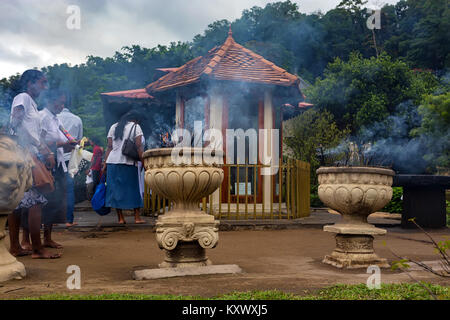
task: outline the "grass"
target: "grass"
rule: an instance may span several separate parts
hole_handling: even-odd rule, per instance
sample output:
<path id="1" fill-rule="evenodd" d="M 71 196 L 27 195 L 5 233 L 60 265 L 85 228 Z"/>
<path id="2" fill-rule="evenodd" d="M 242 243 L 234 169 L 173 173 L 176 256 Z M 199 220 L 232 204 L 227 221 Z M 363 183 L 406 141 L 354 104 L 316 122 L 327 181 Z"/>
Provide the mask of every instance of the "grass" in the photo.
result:
<path id="1" fill-rule="evenodd" d="M 62 295 L 56 294 L 25 298 L 25 300 L 428 300 L 433 298 L 425 288 L 419 284 L 401 283 L 403 284 L 382 284 L 380 289 L 369 290 L 365 284 L 353 285 L 336 285 L 320 290 L 314 294 L 304 295 L 297 295 L 290 293 L 285 293 L 277 290 L 263 291 L 235 292 L 210 298 L 206 298 L 198 296 L 162 295 L 128 294 L 83 295 Z M 450 300 L 450 291 L 449 287 L 422 283 L 440 299 L 445 300 Z"/>

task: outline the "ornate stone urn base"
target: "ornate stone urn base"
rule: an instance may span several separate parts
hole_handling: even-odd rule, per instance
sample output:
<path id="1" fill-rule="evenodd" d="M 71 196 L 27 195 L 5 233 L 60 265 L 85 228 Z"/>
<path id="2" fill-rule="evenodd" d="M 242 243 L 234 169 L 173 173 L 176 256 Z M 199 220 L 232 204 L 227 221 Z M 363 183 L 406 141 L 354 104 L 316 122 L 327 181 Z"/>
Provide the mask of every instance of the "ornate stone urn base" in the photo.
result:
<path id="1" fill-rule="evenodd" d="M 156 235 L 158 244 L 165 252 L 165 260 L 158 266 L 162 268 L 173 267 L 187 267 L 212 265 L 211 261 L 207 258 L 205 249 L 210 249 L 215 247 L 218 242 L 218 231 L 219 221 L 215 221 L 213 216 L 200 213 L 190 212 L 187 217 L 184 212 L 174 212 L 166 216 L 160 216 L 156 225 Z"/>
<path id="2" fill-rule="evenodd" d="M 322 262 L 340 268 L 345 268 L 349 269 L 356 268 L 366 268 L 371 265 L 376 265 L 380 267 L 390 267 L 386 259 L 378 257 L 378 255 L 374 253 L 373 245 L 374 235 L 381 235 L 386 234 L 386 230 L 375 228 L 371 228 L 375 230 L 367 230 L 368 234 L 362 234 L 362 229 L 354 230 L 359 234 L 350 234 L 343 230 L 339 232 L 336 228 L 336 226 L 331 226 L 328 229 L 326 225 L 323 231 L 332 232 L 337 232 L 336 238 L 336 248 L 330 255 L 326 255 Z"/>
<path id="3" fill-rule="evenodd" d="M 4 242 L 5 236 L 6 238 L 5 228 L 8 212 L 0 213 L 0 282 L 2 282 L 14 279 L 23 279 L 26 275 L 26 271 L 24 265 L 20 262 L 13 256 L 9 252 L 6 248 Z"/>
<path id="4" fill-rule="evenodd" d="M 380 267 L 390 267 L 386 259 L 378 257 L 373 248 L 374 235 L 385 235 L 387 231 L 376 227 L 366 222 L 368 215 L 384 207 L 390 200 L 392 196 L 392 183 L 394 172 L 390 169 L 366 167 L 326 167 L 317 169 L 319 181 L 319 197 L 327 206 L 341 213 L 343 217 L 342 222 L 324 227 L 324 231 L 336 233 L 336 249 L 329 255 L 325 256 L 323 263 L 329 264 L 339 268 L 366 268 L 371 265 L 376 265 Z"/>
<path id="5" fill-rule="evenodd" d="M 215 163 L 212 157 L 208 159 L 203 156 L 203 149 L 191 149 L 189 154 L 184 156 L 190 160 L 188 164 L 184 163 L 177 164 L 172 157 L 172 148 L 147 150 L 144 154 L 144 158 L 146 173 L 146 180 L 152 191 L 174 202 L 174 208 L 158 218 L 156 226 L 156 239 L 159 246 L 165 253 L 164 261 L 158 267 L 163 268 L 176 268 L 206 266 L 212 264 L 205 254 L 205 249 L 214 248 L 218 242 L 218 231 L 219 221 L 215 221 L 214 216 L 202 212 L 198 206 L 202 198 L 208 196 L 218 188 L 223 179 L 223 171 L 220 165 Z"/>

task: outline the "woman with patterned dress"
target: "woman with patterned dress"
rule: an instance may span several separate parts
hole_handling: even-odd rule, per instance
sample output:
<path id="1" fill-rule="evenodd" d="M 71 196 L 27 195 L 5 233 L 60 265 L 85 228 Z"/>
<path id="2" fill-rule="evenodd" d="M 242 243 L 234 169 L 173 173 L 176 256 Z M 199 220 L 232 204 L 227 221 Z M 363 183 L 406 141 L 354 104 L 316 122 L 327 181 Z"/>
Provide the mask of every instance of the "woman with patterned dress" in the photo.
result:
<path id="1" fill-rule="evenodd" d="M 54 154 L 49 149 L 41 138 L 41 118 L 35 101 L 43 91 L 47 89 L 47 80 L 43 73 L 37 70 L 27 70 L 22 75 L 20 79 L 20 84 L 22 92 L 15 97 L 12 103 L 11 110 L 11 134 L 16 137 L 17 142 L 25 149 L 45 163 L 47 167 L 51 169 L 55 166 Z M 39 259 L 48 259 L 59 258 L 61 254 L 53 254 L 46 250 L 41 241 L 40 228 L 41 230 L 41 217 L 43 205 L 47 204 L 47 199 L 33 186 L 30 190 L 25 193 L 23 198 L 19 205 L 13 213 L 8 216 L 8 223 L 10 234 L 10 241 L 11 245 L 10 252 L 15 256 L 19 256 L 32 254 L 32 258 Z M 28 223 L 31 240 L 32 251 L 25 250 L 19 243 L 19 235 L 21 215 L 22 210 L 28 210 Z"/>

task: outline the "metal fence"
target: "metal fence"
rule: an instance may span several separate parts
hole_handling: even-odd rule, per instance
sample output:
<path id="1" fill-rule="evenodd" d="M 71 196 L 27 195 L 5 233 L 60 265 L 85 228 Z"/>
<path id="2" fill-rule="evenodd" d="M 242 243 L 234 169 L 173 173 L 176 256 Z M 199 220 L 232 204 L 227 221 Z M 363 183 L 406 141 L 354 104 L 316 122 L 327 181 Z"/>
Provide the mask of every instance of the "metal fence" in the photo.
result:
<path id="1" fill-rule="evenodd" d="M 244 219 L 292 219 L 309 216 L 310 212 L 310 164 L 302 161 L 289 159 L 284 163 L 280 160 L 277 175 L 261 176 L 261 169 L 268 166 L 257 164 L 223 164 L 225 180 L 217 191 L 208 197 L 203 199 L 199 206 L 203 210 L 219 219 L 231 219 L 235 220 Z M 171 202 L 167 199 L 160 197 L 146 186 L 144 197 L 144 212 L 148 214 L 159 215 L 171 210 L 173 206 Z"/>

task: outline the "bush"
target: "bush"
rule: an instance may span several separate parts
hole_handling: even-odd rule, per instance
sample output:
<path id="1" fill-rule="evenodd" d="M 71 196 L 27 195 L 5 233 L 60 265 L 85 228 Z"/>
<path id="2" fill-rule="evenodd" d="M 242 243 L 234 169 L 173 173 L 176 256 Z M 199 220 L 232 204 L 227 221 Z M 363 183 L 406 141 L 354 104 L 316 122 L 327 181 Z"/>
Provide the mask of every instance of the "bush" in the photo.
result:
<path id="1" fill-rule="evenodd" d="M 311 193 L 310 198 L 310 206 L 313 207 L 325 207 L 325 206 L 320 199 L 318 195 L 319 194 L 315 194 Z"/>
<path id="2" fill-rule="evenodd" d="M 310 189 L 310 206 L 313 207 L 325 207 L 325 206 L 318 196 L 318 184 L 311 184 Z"/>
<path id="3" fill-rule="evenodd" d="M 450 201 L 446 200 L 446 205 L 447 221 L 447 227 L 450 227 Z"/>
<path id="4" fill-rule="evenodd" d="M 394 213 L 402 213 L 403 207 L 403 203 L 402 199 L 403 191 L 402 187 L 393 187 L 393 195 L 391 200 L 381 211 L 385 212 Z"/>

